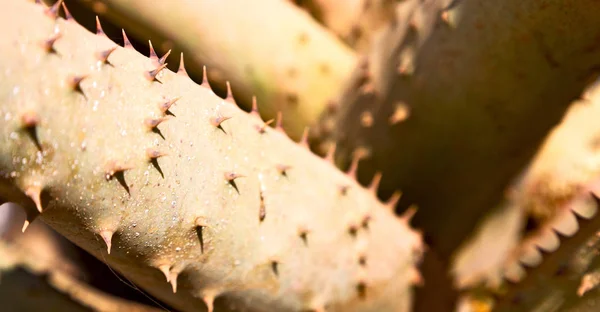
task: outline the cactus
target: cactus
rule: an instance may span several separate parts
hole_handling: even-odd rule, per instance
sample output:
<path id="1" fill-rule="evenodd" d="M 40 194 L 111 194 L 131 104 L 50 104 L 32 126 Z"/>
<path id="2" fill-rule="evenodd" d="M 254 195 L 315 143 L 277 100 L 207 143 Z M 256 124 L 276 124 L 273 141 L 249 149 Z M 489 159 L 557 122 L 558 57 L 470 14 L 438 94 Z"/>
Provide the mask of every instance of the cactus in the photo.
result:
<path id="1" fill-rule="evenodd" d="M 357 69 L 355 76 L 339 100 L 341 106 L 334 129 L 334 138 L 342 158 L 358 149 L 368 150 L 370 157 L 363 162 L 359 175 L 369 176 L 375 171 L 383 171 L 382 196 L 401 188 L 403 196 L 398 208 L 400 212 L 415 201 L 421 208 L 415 217 L 415 225 L 426 231 L 431 250 L 428 254 L 438 262 L 435 274 L 424 267 L 425 279 L 439 277 L 447 268 L 452 257 L 480 220 L 500 202 L 507 186 L 531 158 L 549 130 L 559 122 L 569 105 L 597 75 L 600 62 L 598 15 L 600 8 L 598 1 L 565 2 L 561 1 L 495 1 L 460 0 L 456 1 L 404 1 L 398 5 L 398 16 L 372 50 L 366 63 Z M 443 292 L 436 285 L 426 297 Z M 424 265 L 433 262 L 425 259 Z"/>
<path id="2" fill-rule="evenodd" d="M 102 10 L 108 17 L 137 32 L 137 36 L 147 40 L 150 34 L 160 34 L 185 52 L 187 64 L 199 69 L 199 64 L 206 64 L 210 71 L 219 71 L 220 80 L 229 80 L 242 103 L 247 102 L 255 94 L 261 104 L 261 114 L 267 119 L 275 118 L 277 112 L 282 111 L 284 116 L 283 127 L 292 138 L 300 139 L 305 126 L 312 124 L 326 107 L 330 98 L 340 91 L 343 81 L 355 64 L 355 56 L 352 51 L 304 13 L 285 1 L 275 0 L 264 0 L 259 2 L 242 0 L 214 1 L 157 1 L 150 6 L 146 0 L 104 0 Z M 85 2 L 93 7 L 95 2 Z"/>
<path id="3" fill-rule="evenodd" d="M 21 204 L 28 212 L 24 228 L 37 217 L 154 295 L 182 311 L 212 310 L 215 303 L 223 309 L 265 310 L 408 311 L 411 305 L 411 287 L 419 278 L 415 265 L 421 255 L 420 235 L 408 227 L 409 216 L 395 217 L 391 209 L 398 197 L 385 204 L 376 199 L 379 175 L 367 190 L 353 180 L 353 171 L 346 174 L 306 149 L 306 142 L 294 143 L 280 129 L 268 127 L 255 110 L 248 115 L 232 103 L 219 98 L 208 88 L 194 84 L 185 74 L 169 72 L 163 59 L 144 57 L 127 44 L 120 48 L 100 31 L 93 35 L 73 21 L 57 17 L 60 2 L 49 8 L 16 0 L 6 3 L 0 17 L 4 29 L 13 28 L 0 41 L 3 57 L 1 61 L 0 114 L 4 123 L 0 124 L 0 196 Z"/>

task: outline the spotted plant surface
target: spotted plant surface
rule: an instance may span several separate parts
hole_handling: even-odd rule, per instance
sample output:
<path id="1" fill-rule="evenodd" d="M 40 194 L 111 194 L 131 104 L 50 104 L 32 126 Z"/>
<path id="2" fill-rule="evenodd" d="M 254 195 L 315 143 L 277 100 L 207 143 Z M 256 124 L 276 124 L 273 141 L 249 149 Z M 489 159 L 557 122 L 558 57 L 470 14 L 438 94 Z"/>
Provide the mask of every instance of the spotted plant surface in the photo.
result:
<path id="1" fill-rule="evenodd" d="M 398 218 L 392 212 L 397 196 L 385 205 L 375 197 L 380 175 L 367 190 L 355 181 L 353 174 L 338 171 L 329 160 L 314 156 L 305 146 L 291 141 L 279 127 L 267 127 L 255 111 L 248 115 L 231 102 L 220 98 L 205 86 L 197 85 L 181 71 L 177 74 L 165 69 L 165 59 L 143 57 L 126 42 L 122 48 L 104 36 L 102 30 L 93 35 L 70 19 L 56 18 L 60 6 L 49 7 L 18 0 L 5 2 L 0 19 L 5 31 L 0 43 L 3 56 L 0 62 L 0 197 L 24 205 L 30 222 L 40 218 L 70 240 L 112 266 L 142 288 L 181 311 L 212 310 L 215 305 L 227 310 L 264 311 L 409 311 L 411 304 L 411 288 L 419 279 L 416 266 L 422 251 L 420 234 L 408 228 L 409 215 Z"/>

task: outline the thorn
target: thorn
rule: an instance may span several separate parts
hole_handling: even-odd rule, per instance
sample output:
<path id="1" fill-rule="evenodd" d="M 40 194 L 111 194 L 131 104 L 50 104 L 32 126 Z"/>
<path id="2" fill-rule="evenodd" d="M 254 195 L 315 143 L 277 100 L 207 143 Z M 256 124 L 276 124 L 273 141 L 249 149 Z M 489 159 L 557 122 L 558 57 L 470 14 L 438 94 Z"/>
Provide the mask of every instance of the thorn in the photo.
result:
<path id="1" fill-rule="evenodd" d="M 209 225 L 204 217 L 197 217 L 194 223 L 196 227 L 209 227 Z"/>
<path id="2" fill-rule="evenodd" d="M 96 59 L 102 63 L 104 64 L 108 64 L 108 57 L 115 51 L 117 47 L 112 47 L 114 48 L 109 48 L 109 49 L 97 52 L 96 53 Z"/>
<path id="3" fill-rule="evenodd" d="M 349 185 L 339 185 L 338 188 L 340 195 L 345 196 L 347 193 L 349 189 Z"/>
<path id="4" fill-rule="evenodd" d="M 224 175 L 225 179 L 230 183 L 234 181 L 234 180 L 238 178 L 245 177 L 244 175 L 239 174 L 232 172 L 225 172 Z"/>
<path id="5" fill-rule="evenodd" d="M 309 150 L 310 150 L 308 139 L 309 129 L 309 127 L 305 127 L 301 138 L 299 142 L 297 143 L 301 146 Z"/>
<path id="6" fill-rule="evenodd" d="M 73 17 L 67 8 L 64 2 L 62 2 L 62 6 L 65 14 L 65 19 L 68 21 L 73 21 L 74 19 Z"/>
<path id="7" fill-rule="evenodd" d="M 67 84 L 71 89 L 72 90 L 80 93 L 85 96 L 85 95 L 81 87 L 81 83 L 83 79 L 87 78 L 87 75 L 78 76 L 72 75 L 67 78 Z"/>
<path id="8" fill-rule="evenodd" d="M 225 98 L 226 101 L 233 103 L 235 103 L 235 100 L 233 96 L 231 88 L 230 83 L 229 81 L 226 81 L 226 84 L 227 94 Z"/>
<path id="9" fill-rule="evenodd" d="M 122 173 L 127 170 L 133 169 L 134 167 L 130 165 L 126 165 L 120 164 L 115 161 L 109 161 L 106 166 L 105 176 L 108 181 L 118 173 Z"/>
<path id="10" fill-rule="evenodd" d="M 53 5 L 49 7 L 44 10 L 44 14 L 51 18 L 56 20 L 58 18 L 59 10 L 63 1 L 64 0 L 59 0 Z"/>
<path id="11" fill-rule="evenodd" d="M 424 286 L 424 280 L 421 274 L 415 267 L 411 267 L 409 273 L 409 277 L 412 284 L 413 285 L 420 286 Z"/>
<path id="12" fill-rule="evenodd" d="M 146 154 L 149 159 L 151 160 L 168 155 L 166 153 L 162 152 L 155 148 L 147 148 L 146 150 Z"/>
<path id="13" fill-rule="evenodd" d="M 370 222 L 372 218 L 370 214 L 366 214 L 362 219 L 361 225 L 364 229 L 368 229 L 369 225 L 369 221 Z"/>
<path id="14" fill-rule="evenodd" d="M 381 181 L 382 175 L 382 173 L 380 172 L 376 172 L 372 179 L 372 180 L 368 188 L 372 192 L 376 195 Z"/>
<path id="15" fill-rule="evenodd" d="M 219 116 L 209 118 L 211 119 L 210 120 L 210 123 L 215 127 L 220 128 L 222 129 L 221 125 L 224 121 L 228 120 L 233 117 L 217 115 Z"/>
<path id="16" fill-rule="evenodd" d="M 212 296 L 207 295 L 202 298 L 202 299 L 207 307 L 207 312 L 213 312 L 214 310 L 214 297 Z"/>
<path id="17" fill-rule="evenodd" d="M 408 118 L 410 113 L 408 105 L 402 102 L 401 102 L 397 104 L 396 105 L 395 109 L 392 115 L 389 119 L 389 124 L 394 125 L 407 119 Z"/>
<path id="18" fill-rule="evenodd" d="M 170 285 L 171 283 L 173 293 L 176 293 L 177 291 L 177 283 L 178 273 L 173 273 L 175 272 L 171 273 L 170 281 Z"/>
<path id="19" fill-rule="evenodd" d="M 146 79 L 152 82 L 153 81 L 158 81 L 156 78 L 156 76 L 169 64 L 165 63 L 152 70 L 145 72 L 145 75 Z"/>
<path id="20" fill-rule="evenodd" d="M 158 61 L 159 64 L 165 64 L 166 60 L 171 53 L 171 49 L 167 51 Z"/>
<path id="21" fill-rule="evenodd" d="M 259 195 L 260 197 L 259 216 L 259 222 L 263 222 L 266 216 L 266 209 L 265 205 L 264 198 L 262 191 L 261 191 Z"/>
<path id="22" fill-rule="evenodd" d="M 171 107 L 174 104 L 179 100 L 181 99 L 181 96 L 180 96 L 159 104 L 159 110 L 164 114 L 168 113 L 167 112 Z"/>
<path id="23" fill-rule="evenodd" d="M 271 268 L 273 272 L 276 276 L 279 276 L 279 269 L 278 271 L 279 262 L 276 260 L 271 260 Z"/>
<path id="24" fill-rule="evenodd" d="M 305 245 L 308 245 L 307 236 L 309 232 L 309 231 L 306 227 L 302 226 L 301 225 L 298 229 L 298 234 L 300 238 L 301 238 Z"/>
<path id="25" fill-rule="evenodd" d="M 34 112 L 25 112 L 21 117 L 22 128 L 33 128 L 35 127 L 39 124 L 40 120 L 38 115 Z"/>
<path id="26" fill-rule="evenodd" d="M 325 160 L 330 163 L 334 164 L 335 158 L 334 160 L 336 148 L 336 143 L 334 142 L 329 148 L 329 149 L 325 157 Z"/>
<path id="27" fill-rule="evenodd" d="M 153 130 L 157 128 L 157 126 L 163 122 L 168 120 L 170 118 L 166 117 L 156 118 L 156 119 L 149 117 L 144 120 L 144 124 L 148 129 L 149 130 Z"/>
<path id="28" fill-rule="evenodd" d="M 445 23 L 449 25 L 450 23 L 450 19 L 449 12 L 450 11 L 446 10 L 442 12 L 440 18 L 441 16 L 441 18 Z"/>
<path id="29" fill-rule="evenodd" d="M 37 133 L 37 126 L 40 122 L 39 116 L 34 112 L 25 112 L 21 117 L 21 122 L 22 126 L 38 149 L 38 150 L 42 151 L 42 147 L 39 140 Z"/>
<path id="30" fill-rule="evenodd" d="M 372 127 L 374 122 L 374 119 L 372 113 L 368 111 L 364 111 L 360 116 L 360 122 L 363 127 L 368 128 Z"/>
<path id="31" fill-rule="evenodd" d="M 166 264 L 165 264 L 158 266 L 158 269 L 163 273 L 165 277 L 167 282 L 169 283 L 170 281 L 170 265 Z"/>
<path id="32" fill-rule="evenodd" d="M 181 51 L 180 56 L 180 62 L 179 67 L 177 73 L 177 74 L 182 75 L 188 77 L 190 77 L 189 76 L 185 68 L 184 61 L 183 51 L 182 53 Z"/>
<path id="33" fill-rule="evenodd" d="M 274 122 L 274 119 L 272 119 L 265 122 L 261 125 L 255 125 L 255 129 L 257 130 L 259 134 L 264 134 L 266 132 L 266 128 L 272 123 Z"/>
<path id="34" fill-rule="evenodd" d="M 208 223 L 204 217 L 197 217 L 194 222 L 195 226 L 196 233 L 198 237 L 200 244 L 200 249 L 202 254 L 204 254 L 204 245 L 203 230 L 205 227 L 209 227 Z"/>
<path id="35" fill-rule="evenodd" d="M 107 247 L 107 251 L 109 255 L 111 251 L 112 241 L 112 237 L 114 233 L 114 232 L 108 230 L 104 230 L 99 233 L 99 234 L 104 241 Z"/>
<path id="36" fill-rule="evenodd" d="M 418 208 L 415 204 L 411 204 L 407 209 L 400 217 L 401 220 L 407 223 L 410 223 L 411 220 L 416 213 L 418 209 Z"/>
<path id="37" fill-rule="evenodd" d="M 41 45 L 44 50 L 48 53 L 56 53 L 56 51 L 54 47 L 55 42 L 62 36 L 61 33 L 56 33 L 48 39 L 42 41 Z"/>
<path id="38" fill-rule="evenodd" d="M 33 186 L 29 186 L 25 191 L 25 194 L 33 201 L 39 213 L 42 213 L 43 211 L 41 200 L 41 195 L 42 189 L 40 186 L 36 185 L 31 185 Z"/>
<path id="39" fill-rule="evenodd" d="M 151 42 L 151 40 L 148 40 L 149 44 L 149 51 L 150 49 L 149 55 L 149 59 L 157 66 L 161 65 L 159 62 L 158 57 L 155 51 Z"/>
<path id="40" fill-rule="evenodd" d="M 277 163 L 276 168 L 280 175 L 287 176 L 287 173 L 290 168 L 291 170 L 291 166 L 283 164 L 278 164 Z"/>
<path id="41" fill-rule="evenodd" d="M 359 265 L 364 267 L 365 265 L 366 267 L 367 258 L 365 254 L 363 253 L 361 253 L 358 258 L 358 263 Z"/>
<path id="42" fill-rule="evenodd" d="M 256 96 L 253 96 L 252 99 L 252 108 L 250 114 L 251 115 L 255 116 L 261 119 L 262 121 L 262 119 L 258 110 L 257 100 Z"/>
<path id="43" fill-rule="evenodd" d="M 365 299 L 366 297 L 366 292 L 367 286 L 365 282 L 364 281 L 360 281 L 356 284 L 356 288 L 359 298 L 361 299 Z"/>
<path id="44" fill-rule="evenodd" d="M 22 227 L 22 233 L 24 233 L 29 226 L 30 224 L 30 223 L 34 220 L 30 221 L 26 219 L 24 222 L 24 223 Z"/>
<path id="45" fill-rule="evenodd" d="M 227 172 L 223 174 L 225 175 L 224 176 L 227 181 L 238 193 L 239 195 L 239 190 L 235 181 L 235 179 L 246 176 L 232 172 Z"/>
<path id="46" fill-rule="evenodd" d="M 96 14 L 96 35 L 102 37 L 108 38 L 104 31 L 103 30 L 98 16 Z"/>
<path id="47" fill-rule="evenodd" d="M 348 232 L 352 237 L 356 237 L 358 231 L 358 227 L 357 225 L 352 223 L 348 227 Z"/>
<path id="48" fill-rule="evenodd" d="M 359 161 L 362 159 L 363 155 L 360 154 L 362 153 L 354 152 L 352 157 L 352 161 L 350 166 L 346 174 L 354 179 L 356 179 L 357 175 L 358 165 Z"/>
<path id="49" fill-rule="evenodd" d="M 396 206 L 400 199 L 402 195 L 402 192 L 400 191 L 395 191 L 385 203 L 385 206 L 390 207 L 388 208 L 392 211 L 394 211 Z"/>
<path id="50" fill-rule="evenodd" d="M 275 130 L 276 130 L 287 135 L 285 132 L 285 131 L 282 126 L 282 121 L 283 117 L 282 116 L 282 112 L 280 111 L 277 112 L 276 121 Z"/>
<path id="51" fill-rule="evenodd" d="M 201 86 L 203 86 L 207 88 L 212 91 L 212 89 L 209 83 L 207 75 L 207 71 L 206 66 L 203 66 L 203 74 L 202 79 Z"/>
<path id="52" fill-rule="evenodd" d="M 133 46 L 130 41 L 126 35 L 125 31 L 126 30 L 122 29 L 122 33 L 123 39 L 124 42 L 123 47 L 129 49 L 134 49 Z"/>

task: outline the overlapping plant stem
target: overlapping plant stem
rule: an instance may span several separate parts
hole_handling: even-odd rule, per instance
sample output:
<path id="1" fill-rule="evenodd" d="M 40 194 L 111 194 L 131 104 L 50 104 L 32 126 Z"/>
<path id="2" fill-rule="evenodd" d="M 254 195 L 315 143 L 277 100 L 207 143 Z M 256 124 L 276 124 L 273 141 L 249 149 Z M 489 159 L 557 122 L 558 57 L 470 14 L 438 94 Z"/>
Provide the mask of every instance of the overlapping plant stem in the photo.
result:
<path id="1" fill-rule="evenodd" d="M 283 126 L 291 137 L 299 139 L 305 127 L 315 122 L 322 111 L 326 108 L 331 97 L 338 93 L 343 82 L 355 63 L 354 53 L 342 42 L 312 19 L 309 15 L 285 1 L 271 0 L 257 2 L 241 0 L 225 1 L 158 1 L 149 6 L 146 0 L 109 0 L 104 2 L 102 7 L 110 18 L 129 29 L 141 39 L 158 33 L 184 51 L 188 67 L 201 74 L 201 64 L 220 74 L 208 77 L 230 81 L 237 97 L 249 104 L 252 96 L 256 95 L 261 105 L 263 117 L 267 119 L 275 118 L 278 111 L 283 111 Z"/>
<path id="2" fill-rule="evenodd" d="M 344 104 L 338 118 L 336 139 L 341 156 L 348 155 L 358 147 L 368 148 L 371 157 L 363 162 L 360 174 L 367 176 L 376 170 L 384 172 L 382 183 L 383 196 L 398 188 L 404 193 L 399 210 L 416 201 L 420 208 L 414 224 L 424 228 L 432 247 L 431 255 L 438 254 L 441 261 L 447 261 L 490 207 L 495 207 L 511 180 L 528 162 L 552 126 L 558 123 L 571 102 L 578 97 L 597 72 L 600 64 L 600 47 L 597 42 L 600 32 L 597 22 L 600 10 L 598 1 L 565 2 L 561 1 L 496 1 L 458 0 L 454 1 L 405 1 L 399 4 L 397 21 L 374 49 L 367 62 L 360 69 L 339 102 Z"/>
<path id="3" fill-rule="evenodd" d="M 304 144 L 295 144 L 280 129 L 267 127 L 255 111 L 249 115 L 230 102 L 218 98 L 208 87 L 195 85 L 183 72 L 176 74 L 164 69 L 164 60 L 142 56 L 129 45 L 121 48 L 104 36 L 91 34 L 73 21 L 56 18 L 58 7 L 49 8 L 16 0 L 7 2 L 0 14 L 1 27 L 14 29 L 1 41 L 0 83 L 0 196 L 25 206 L 29 222 L 38 217 L 75 243 L 107 263 L 152 294 L 181 311 L 212 310 L 214 304 L 226 310 L 243 307 L 246 311 L 295 311 L 299 310 L 336 311 L 409 311 L 412 284 L 420 279 L 415 266 L 422 252 L 420 235 L 408 227 L 408 217 L 396 218 L 389 207 L 396 203 L 383 204 L 376 198 L 377 178 L 370 189 L 363 188 L 353 177 L 337 170 L 331 163 L 312 154 Z"/>

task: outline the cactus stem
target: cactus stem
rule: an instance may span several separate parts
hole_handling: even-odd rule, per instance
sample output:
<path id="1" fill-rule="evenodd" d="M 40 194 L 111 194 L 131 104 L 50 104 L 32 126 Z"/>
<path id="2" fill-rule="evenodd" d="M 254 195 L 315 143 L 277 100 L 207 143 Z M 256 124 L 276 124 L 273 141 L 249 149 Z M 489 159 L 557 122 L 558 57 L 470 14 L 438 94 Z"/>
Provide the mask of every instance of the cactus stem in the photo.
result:
<path id="1" fill-rule="evenodd" d="M 122 33 L 124 44 L 123 42 L 123 47 L 125 48 L 134 50 L 133 46 L 128 38 L 124 29 L 122 29 Z"/>
<path id="2" fill-rule="evenodd" d="M 41 42 L 41 47 L 48 53 L 57 53 L 57 52 L 54 47 L 55 42 L 61 37 L 61 33 L 56 33 L 49 38 Z"/>
<path id="3" fill-rule="evenodd" d="M 105 64 L 109 64 L 108 62 L 108 58 L 116 49 L 116 47 L 113 47 L 96 53 L 96 59 L 102 63 Z"/>
<path id="4" fill-rule="evenodd" d="M 59 10 L 63 1 L 64 0 L 59 0 L 53 5 L 45 9 L 45 12 L 44 10 L 45 15 L 55 20 L 58 18 Z"/>
<path id="5" fill-rule="evenodd" d="M 180 60 L 179 67 L 177 73 L 178 74 L 184 76 L 189 77 L 189 76 L 185 68 L 183 52 L 181 52 L 180 55 Z"/>
<path id="6" fill-rule="evenodd" d="M 109 230 L 104 230 L 99 233 L 99 234 L 105 243 L 107 248 L 107 253 L 109 254 L 111 253 L 112 239 L 114 232 Z"/>
<path id="7" fill-rule="evenodd" d="M 42 189 L 39 185 L 35 184 L 30 186 L 25 190 L 25 194 L 33 201 L 39 213 L 42 213 L 43 211 L 41 200 L 41 195 Z"/>
<path id="8" fill-rule="evenodd" d="M 152 70 L 145 72 L 145 78 L 150 81 L 152 82 L 155 81 L 159 82 L 156 78 L 156 76 L 169 64 L 165 63 Z"/>

